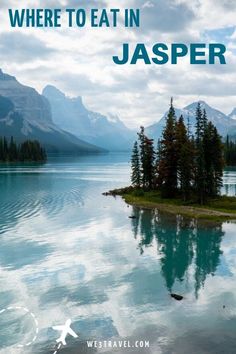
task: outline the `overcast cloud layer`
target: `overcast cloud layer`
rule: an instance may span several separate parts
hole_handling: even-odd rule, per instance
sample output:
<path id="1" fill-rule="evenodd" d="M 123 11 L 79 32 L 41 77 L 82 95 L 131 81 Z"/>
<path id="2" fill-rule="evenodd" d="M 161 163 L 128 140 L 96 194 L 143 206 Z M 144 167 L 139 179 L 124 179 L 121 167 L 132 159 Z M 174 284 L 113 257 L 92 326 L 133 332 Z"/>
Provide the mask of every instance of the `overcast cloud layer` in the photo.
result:
<path id="1" fill-rule="evenodd" d="M 23 84 L 34 86 L 40 93 L 45 85 L 52 84 L 71 96 L 81 95 L 89 108 L 105 114 L 110 112 L 119 116 L 127 126 L 135 128 L 141 124 L 148 125 L 159 120 L 169 104 L 170 96 L 173 96 L 177 107 L 182 107 L 194 101 L 201 99 L 228 114 L 236 105 L 236 32 L 235 28 L 236 10 L 236 0 L 153 0 L 81 1 L 77 0 L 43 1 L 4 1 L 0 2 L 0 65 L 3 71 L 16 76 Z M 105 8 L 141 8 L 141 27 L 132 29 L 122 28 L 88 28 L 28 29 L 14 29 L 10 28 L 7 8 L 28 8 L 44 8 Z M 189 65 L 189 58 L 182 59 L 180 64 L 174 66 L 169 64 L 161 66 L 144 64 L 119 66 L 113 63 L 112 56 L 120 53 L 121 46 L 125 41 L 134 44 L 138 42 L 144 42 L 150 48 L 156 42 L 172 43 L 177 42 L 185 43 L 198 42 L 217 42 L 224 43 L 227 47 L 227 65 Z"/>

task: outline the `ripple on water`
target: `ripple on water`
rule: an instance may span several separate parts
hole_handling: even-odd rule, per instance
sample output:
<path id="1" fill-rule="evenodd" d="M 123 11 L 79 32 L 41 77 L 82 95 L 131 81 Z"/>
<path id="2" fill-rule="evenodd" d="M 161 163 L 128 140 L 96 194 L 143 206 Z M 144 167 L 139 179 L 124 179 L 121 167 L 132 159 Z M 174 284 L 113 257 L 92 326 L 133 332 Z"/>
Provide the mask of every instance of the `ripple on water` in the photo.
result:
<path id="1" fill-rule="evenodd" d="M 56 218 L 63 210 L 69 206 L 79 206 L 83 205 L 83 201 L 80 190 L 76 188 L 72 188 L 72 189 L 55 193 L 41 193 L 36 195 L 30 194 L 25 195 L 21 195 L 18 200 L 10 201 L 0 204 L 0 220 L 1 228 L 0 233 L 5 232 L 14 227 L 17 221 L 21 219 L 21 222 L 28 221 L 40 215 L 40 212 L 46 211 L 48 218 Z"/>

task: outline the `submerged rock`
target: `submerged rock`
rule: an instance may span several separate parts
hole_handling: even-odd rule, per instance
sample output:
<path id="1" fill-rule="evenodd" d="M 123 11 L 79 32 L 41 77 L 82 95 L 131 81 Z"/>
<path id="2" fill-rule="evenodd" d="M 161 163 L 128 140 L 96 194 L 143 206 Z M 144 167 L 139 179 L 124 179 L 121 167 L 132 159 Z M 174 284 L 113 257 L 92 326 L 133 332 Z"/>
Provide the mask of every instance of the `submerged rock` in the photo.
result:
<path id="1" fill-rule="evenodd" d="M 173 293 L 171 293 L 170 296 L 175 299 L 175 300 L 180 301 L 183 299 L 183 296 Z"/>

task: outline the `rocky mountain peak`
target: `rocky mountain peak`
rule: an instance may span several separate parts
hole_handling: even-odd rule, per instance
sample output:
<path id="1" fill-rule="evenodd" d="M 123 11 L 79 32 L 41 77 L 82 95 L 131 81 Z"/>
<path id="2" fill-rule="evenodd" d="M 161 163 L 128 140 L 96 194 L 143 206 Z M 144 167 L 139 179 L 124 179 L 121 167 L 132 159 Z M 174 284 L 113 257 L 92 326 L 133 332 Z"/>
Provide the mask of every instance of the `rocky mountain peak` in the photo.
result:
<path id="1" fill-rule="evenodd" d="M 35 140 L 39 140 L 42 145 L 50 152 L 71 152 L 75 153 L 100 152 L 105 150 L 88 143 L 67 132 L 62 130 L 52 121 L 51 108 L 47 98 L 37 92 L 34 88 L 24 85 L 17 81 L 13 76 L 6 74 L 0 69 L 0 129 L 1 135 L 7 137 L 9 140 L 12 135 L 18 143 L 28 139 Z M 63 94 L 58 89 L 58 93 Z"/>
<path id="2" fill-rule="evenodd" d="M 116 115 L 105 115 L 88 110 L 83 103 L 81 96 L 74 97 L 72 98 L 63 93 L 54 86 L 48 85 L 43 91 L 43 95 L 48 99 L 51 105 L 53 121 L 61 128 L 88 142 L 102 147 L 109 150 L 125 150 L 129 149 L 133 141 L 133 136 L 136 137 L 136 134 L 129 130 L 120 120 Z"/>
<path id="3" fill-rule="evenodd" d="M 209 109 L 213 108 L 209 106 L 205 101 L 201 100 L 199 101 L 197 101 L 190 104 L 185 107 L 184 106 L 184 110 L 196 110 L 196 108 L 199 102 L 200 104 L 202 109 Z"/>
<path id="4" fill-rule="evenodd" d="M 55 101 L 60 100 L 68 101 L 69 99 L 71 103 L 75 103 L 81 106 L 83 106 L 82 96 L 72 97 L 73 98 L 66 96 L 66 94 L 56 87 L 52 85 L 48 85 L 43 89 L 42 94 L 42 95 L 46 97 L 49 101 L 51 100 Z"/>
<path id="5" fill-rule="evenodd" d="M 214 108 L 204 101 L 196 101 L 188 105 L 182 109 L 175 108 L 176 116 L 178 117 L 182 114 L 186 123 L 188 120 L 193 131 L 196 123 L 195 114 L 198 103 L 200 103 L 202 109 L 206 110 L 208 120 L 212 122 L 216 127 L 222 136 L 226 136 L 231 129 L 236 127 L 236 122 L 233 118 L 232 114 L 228 116 L 219 110 Z M 155 138 L 155 139 L 160 137 L 166 120 L 165 119 L 167 111 L 164 116 L 156 123 L 146 128 L 146 130 L 150 137 Z M 235 111 L 235 120 L 236 118 L 236 109 Z"/>
<path id="6" fill-rule="evenodd" d="M 45 97 L 39 94 L 36 90 L 31 87 L 23 85 L 17 81 L 15 77 L 4 73 L 1 69 L 0 72 L 0 95 L 7 98 L 11 100 L 14 105 L 16 112 L 21 114 L 26 121 L 30 122 L 34 121 L 39 123 L 52 123 L 51 111 L 49 103 Z"/>
<path id="7" fill-rule="evenodd" d="M 4 73 L 0 67 L 0 80 L 5 81 L 11 80 L 16 81 L 16 78 L 15 77 Z"/>
<path id="8" fill-rule="evenodd" d="M 64 93 L 54 86 L 52 85 L 48 85 L 43 89 L 42 93 L 44 96 L 49 98 L 49 97 L 53 99 L 62 99 L 66 97 Z"/>

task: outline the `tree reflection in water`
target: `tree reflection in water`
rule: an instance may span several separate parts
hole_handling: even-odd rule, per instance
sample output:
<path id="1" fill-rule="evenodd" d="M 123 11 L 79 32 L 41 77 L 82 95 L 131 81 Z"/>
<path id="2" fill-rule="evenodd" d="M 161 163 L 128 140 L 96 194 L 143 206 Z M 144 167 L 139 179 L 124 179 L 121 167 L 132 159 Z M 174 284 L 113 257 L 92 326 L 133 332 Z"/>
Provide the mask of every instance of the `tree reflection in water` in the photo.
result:
<path id="1" fill-rule="evenodd" d="M 194 265 L 195 294 L 197 298 L 199 289 L 204 286 L 205 281 L 208 274 L 213 276 L 220 261 L 220 256 L 222 252 L 220 248 L 222 239 L 224 235 L 222 228 L 222 223 L 197 221 L 198 220 L 188 218 L 178 215 L 174 216 L 166 213 L 162 213 L 156 210 L 151 210 L 141 209 L 137 207 L 133 207 L 133 214 L 136 218 L 131 220 L 134 237 L 139 241 L 138 248 L 141 254 L 145 253 L 145 248 L 153 246 L 156 242 L 157 248 L 157 253 L 160 257 L 162 274 L 165 280 L 168 291 L 172 292 L 172 288 L 176 280 L 182 282 L 187 276 L 187 272 L 190 266 Z"/>

